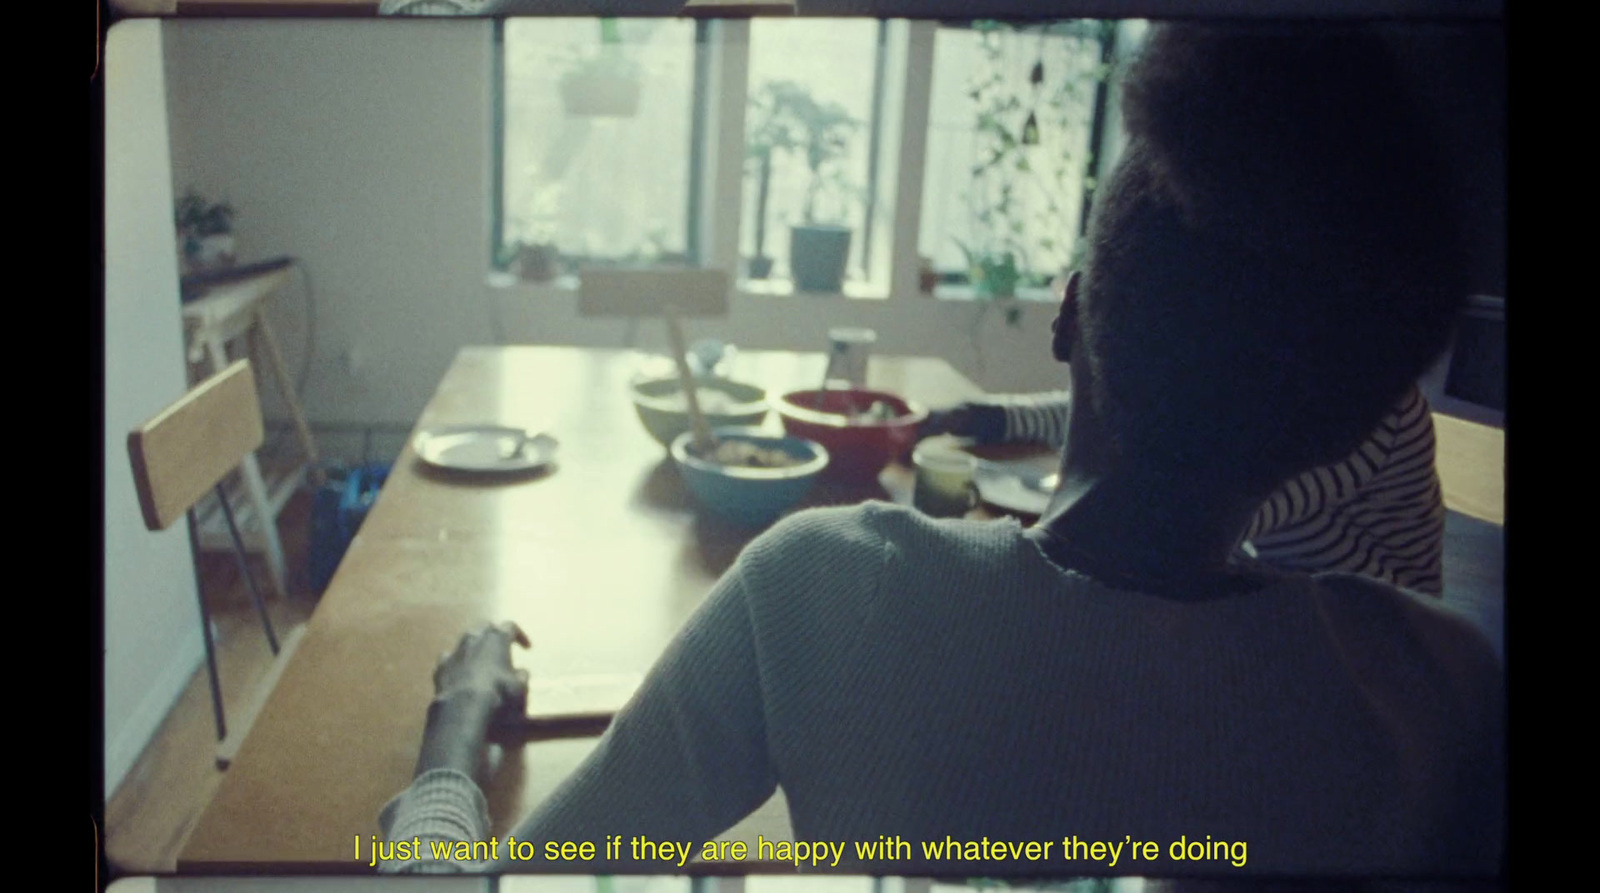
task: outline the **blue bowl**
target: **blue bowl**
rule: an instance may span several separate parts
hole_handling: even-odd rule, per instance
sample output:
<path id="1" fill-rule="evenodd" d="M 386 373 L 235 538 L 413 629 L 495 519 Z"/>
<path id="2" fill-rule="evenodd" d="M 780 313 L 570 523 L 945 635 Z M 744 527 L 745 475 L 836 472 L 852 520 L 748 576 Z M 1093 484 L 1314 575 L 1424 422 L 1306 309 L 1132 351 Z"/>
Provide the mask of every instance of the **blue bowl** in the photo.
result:
<path id="1" fill-rule="evenodd" d="M 764 448 L 780 450 L 803 461 L 799 464 L 782 468 L 761 468 L 725 466 L 690 454 L 688 448 L 693 439 L 693 432 L 686 432 L 673 441 L 670 451 L 684 482 L 698 503 L 710 513 L 739 526 L 760 527 L 771 523 L 806 496 L 829 461 L 828 451 L 818 443 L 796 437 L 767 434 L 756 428 L 726 427 L 713 431 L 719 440 L 749 442 Z"/>

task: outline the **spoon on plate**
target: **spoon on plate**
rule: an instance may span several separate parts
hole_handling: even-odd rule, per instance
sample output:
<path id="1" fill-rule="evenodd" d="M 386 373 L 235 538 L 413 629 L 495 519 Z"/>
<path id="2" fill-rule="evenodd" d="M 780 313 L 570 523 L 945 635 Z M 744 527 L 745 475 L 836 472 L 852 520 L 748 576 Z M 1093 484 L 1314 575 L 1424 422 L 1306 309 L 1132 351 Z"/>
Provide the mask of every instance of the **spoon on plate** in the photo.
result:
<path id="1" fill-rule="evenodd" d="M 513 429 L 514 439 L 505 441 L 502 450 L 502 458 L 509 461 L 517 459 L 521 457 L 530 444 L 536 443 L 542 439 L 552 439 L 545 433 L 529 434 L 525 429 Z"/>
<path id="2" fill-rule="evenodd" d="M 1027 488 L 1041 494 L 1052 495 L 1058 489 L 1060 482 L 1059 472 L 1037 473 L 1003 463 L 977 458 L 976 463 L 977 468 L 991 474 L 1015 478 Z"/>

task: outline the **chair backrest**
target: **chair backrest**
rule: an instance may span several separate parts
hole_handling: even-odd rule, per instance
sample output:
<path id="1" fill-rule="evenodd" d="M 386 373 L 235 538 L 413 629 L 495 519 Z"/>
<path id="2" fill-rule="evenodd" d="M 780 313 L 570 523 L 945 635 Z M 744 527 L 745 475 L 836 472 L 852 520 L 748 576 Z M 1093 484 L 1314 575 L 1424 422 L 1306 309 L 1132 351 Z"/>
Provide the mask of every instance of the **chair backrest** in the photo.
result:
<path id="1" fill-rule="evenodd" d="M 1506 323 L 1504 298 L 1474 296 L 1463 313 L 1453 340 L 1444 391 L 1447 395 L 1502 412 L 1506 410 Z"/>
<path id="2" fill-rule="evenodd" d="M 581 273 L 578 306 L 580 317 L 637 317 L 660 316 L 666 306 L 672 306 L 680 317 L 704 317 L 725 316 L 728 311 L 731 280 L 726 271 L 706 269 L 657 269 L 653 270 L 586 270 Z"/>
<path id="3" fill-rule="evenodd" d="M 163 530 L 170 526 L 262 443 L 264 431 L 255 382 L 249 362 L 242 359 L 207 380 L 128 435 L 128 448 L 142 515 L 149 530 Z"/>

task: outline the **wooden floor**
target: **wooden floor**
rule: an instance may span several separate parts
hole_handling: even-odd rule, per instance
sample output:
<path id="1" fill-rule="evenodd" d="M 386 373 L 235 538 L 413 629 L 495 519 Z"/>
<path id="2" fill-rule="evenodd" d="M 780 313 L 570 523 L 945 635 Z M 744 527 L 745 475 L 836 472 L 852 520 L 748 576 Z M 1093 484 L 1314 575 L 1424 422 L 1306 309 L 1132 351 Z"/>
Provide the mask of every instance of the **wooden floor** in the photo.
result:
<path id="1" fill-rule="evenodd" d="M 120 872 L 173 872 L 180 848 L 224 775 L 215 765 L 217 742 L 207 677 L 202 663 L 145 749 L 107 803 L 105 817 L 106 853 L 113 870 Z M 245 583 L 230 553 L 203 555 L 200 572 L 217 633 L 217 657 L 226 714 L 231 732 L 272 664 L 272 655 Z M 303 576 L 311 497 L 302 492 L 288 504 L 278 520 L 289 565 L 298 571 L 288 600 L 266 595 L 270 614 L 280 641 L 308 619 L 315 601 Z M 266 565 L 254 559 L 251 568 L 260 586 L 267 587 Z"/>

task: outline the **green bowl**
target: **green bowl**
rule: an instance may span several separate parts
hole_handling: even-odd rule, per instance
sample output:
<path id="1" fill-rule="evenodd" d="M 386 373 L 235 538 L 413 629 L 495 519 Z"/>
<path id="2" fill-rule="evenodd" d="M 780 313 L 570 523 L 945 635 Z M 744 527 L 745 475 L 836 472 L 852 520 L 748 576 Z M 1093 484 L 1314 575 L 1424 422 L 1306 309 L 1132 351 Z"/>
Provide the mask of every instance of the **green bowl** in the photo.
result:
<path id="1" fill-rule="evenodd" d="M 690 421 L 677 376 L 642 380 L 632 385 L 633 401 L 639 418 L 650 435 L 665 448 L 669 449 L 676 438 L 690 429 Z M 753 427 L 761 424 L 768 410 L 765 391 L 757 386 L 718 377 L 696 379 L 698 389 L 716 391 L 729 397 L 728 404 L 718 407 L 702 407 L 710 427 Z"/>

